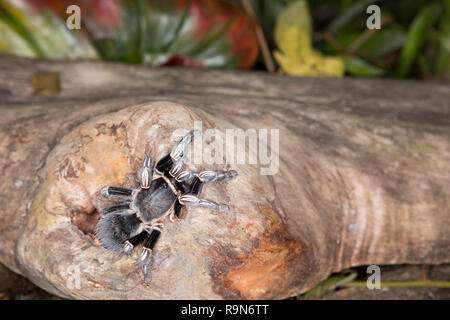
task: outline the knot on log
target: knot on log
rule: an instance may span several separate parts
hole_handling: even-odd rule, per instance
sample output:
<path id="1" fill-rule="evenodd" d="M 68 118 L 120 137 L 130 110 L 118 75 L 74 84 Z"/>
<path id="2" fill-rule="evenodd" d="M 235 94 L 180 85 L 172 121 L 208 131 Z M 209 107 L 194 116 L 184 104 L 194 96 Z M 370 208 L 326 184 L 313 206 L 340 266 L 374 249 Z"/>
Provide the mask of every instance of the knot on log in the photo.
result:
<path id="1" fill-rule="evenodd" d="M 229 124 L 204 113 L 168 101 L 129 107 L 116 112 L 102 115 L 86 121 L 64 136 L 50 153 L 41 172 L 42 180 L 30 206 L 25 231 L 20 237 L 16 248 L 18 262 L 23 272 L 45 289 L 59 295 L 72 298 L 110 299 L 119 298 L 139 299 L 280 298 L 295 294 L 307 275 L 299 269 L 312 271 L 304 263 L 305 249 L 303 244 L 289 235 L 282 218 L 273 206 L 275 195 L 270 178 L 260 175 L 258 166 L 223 164 L 214 164 L 214 170 L 236 170 L 240 175 L 235 179 L 208 185 L 201 196 L 216 202 L 229 204 L 230 211 L 213 214 L 209 209 L 188 207 L 186 219 L 167 224 L 154 252 L 153 279 L 150 285 L 145 284 L 139 269 L 138 254 L 136 250 L 129 256 L 108 251 L 101 246 L 95 232 L 101 211 L 113 203 L 101 196 L 101 188 L 107 185 L 135 188 L 140 184 L 137 174 L 146 154 L 157 160 L 169 152 L 180 136 L 175 134 L 180 129 L 192 130 L 194 121 L 202 121 L 204 128 L 226 128 Z M 195 164 L 188 160 L 188 168 L 195 171 L 212 169 L 208 164 Z M 210 140 L 207 145 L 217 143 Z"/>

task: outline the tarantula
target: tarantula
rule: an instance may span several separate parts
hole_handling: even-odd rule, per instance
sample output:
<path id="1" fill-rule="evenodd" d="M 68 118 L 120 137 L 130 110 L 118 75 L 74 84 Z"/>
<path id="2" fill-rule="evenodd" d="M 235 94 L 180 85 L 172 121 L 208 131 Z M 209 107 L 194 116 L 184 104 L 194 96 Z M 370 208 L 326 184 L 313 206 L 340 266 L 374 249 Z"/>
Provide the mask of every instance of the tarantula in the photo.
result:
<path id="1" fill-rule="evenodd" d="M 217 181 L 237 176 L 237 172 L 233 170 L 227 171 L 207 171 L 197 172 L 184 170 L 186 162 L 185 152 L 196 132 L 191 131 L 172 149 L 171 153 L 161 158 L 156 164 L 154 171 L 159 175 L 153 178 L 153 160 L 149 157 L 145 157 L 140 174 L 140 188 L 130 189 L 122 187 L 106 186 L 102 188 L 101 193 L 104 197 L 116 200 L 120 202 L 103 210 L 101 217 L 97 226 L 97 235 L 102 246 L 109 250 L 123 252 L 129 256 L 137 244 L 144 242 L 140 257 L 140 263 L 145 283 L 149 284 L 151 280 L 152 251 L 161 234 L 163 226 L 163 221 L 168 216 L 172 222 L 182 217 L 182 211 L 186 205 L 203 207 L 218 211 L 226 211 L 230 208 L 224 204 L 218 204 L 212 201 L 199 198 L 205 182 Z"/>

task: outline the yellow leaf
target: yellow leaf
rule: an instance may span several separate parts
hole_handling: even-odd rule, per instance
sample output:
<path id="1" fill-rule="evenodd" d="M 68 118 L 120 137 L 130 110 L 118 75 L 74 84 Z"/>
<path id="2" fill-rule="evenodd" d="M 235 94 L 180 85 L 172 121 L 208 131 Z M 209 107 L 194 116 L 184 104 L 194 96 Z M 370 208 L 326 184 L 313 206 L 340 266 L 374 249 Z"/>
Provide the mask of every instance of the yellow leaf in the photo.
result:
<path id="1" fill-rule="evenodd" d="M 280 51 L 274 52 L 274 56 L 280 66 L 280 72 L 290 75 L 299 76 L 343 76 L 345 69 L 345 63 L 338 57 L 325 57 L 317 51 L 313 50 L 311 38 L 312 28 L 312 24 L 308 6 L 306 0 L 298 0 L 288 5 L 280 14 L 277 20 L 275 31 L 275 40 Z"/>
<path id="2" fill-rule="evenodd" d="M 297 76 L 334 76 L 338 77 L 343 75 L 345 70 L 345 63 L 339 57 L 324 57 L 320 54 L 316 52 L 312 52 L 309 54 L 296 57 L 292 57 L 284 54 L 278 51 L 273 53 L 280 66 L 280 72 L 290 75 Z"/>
<path id="3" fill-rule="evenodd" d="M 312 23 L 307 2 L 303 0 L 300 0 L 292 3 L 282 10 L 277 19 L 275 30 L 275 40 L 279 49 L 289 56 L 298 56 L 303 51 L 308 51 L 312 50 L 311 41 Z"/>
<path id="4" fill-rule="evenodd" d="M 278 35 L 276 40 L 279 47 L 283 53 L 291 57 L 298 57 L 302 55 L 311 53 L 312 49 L 310 35 L 303 30 L 305 29 L 295 26 L 287 27 L 281 30 Z"/>

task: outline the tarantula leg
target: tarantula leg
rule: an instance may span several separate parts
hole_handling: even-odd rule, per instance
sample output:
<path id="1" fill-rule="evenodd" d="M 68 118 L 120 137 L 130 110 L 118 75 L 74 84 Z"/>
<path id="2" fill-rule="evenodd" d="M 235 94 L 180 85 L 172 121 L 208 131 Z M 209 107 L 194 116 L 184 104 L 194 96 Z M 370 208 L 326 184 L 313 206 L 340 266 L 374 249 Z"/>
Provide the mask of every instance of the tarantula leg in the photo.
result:
<path id="1" fill-rule="evenodd" d="M 197 176 L 198 174 L 198 172 L 190 171 L 183 171 L 174 176 L 177 181 L 180 182 L 187 181 Z"/>
<path id="2" fill-rule="evenodd" d="M 179 181 L 185 181 L 189 180 L 194 177 L 198 177 L 199 178 L 201 182 L 213 182 L 222 180 L 228 178 L 233 178 L 237 176 L 238 175 L 236 171 L 235 170 L 225 171 L 215 171 L 210 170 L 206 171 L 199 172 L 189 171 L 185 171 L 181 172 L 176 176 L 176 180 Z"/>
<path id="3" fill-rule="evenodd" d="M 134 190 L 130 189 L 121 187 L 110 186 L 106 186 L 101 189 L 101 193 L 104 197 L 112 199 L 114 199 L 131 200 L 132 192 Z"/>
<path id="4" fill-rule="evenodd" d="M 123 202 L 106 208 L 102 210 L 102 215 L 106 215 L 115 212 L 123 212 L 128 213 L 130 209 L 130 202 Z"/>
<path id="5" fill-rule="evenodd" d="M 141 267 L 144 277 L 144 281 L 146 284 L 150 284 L 152 277 L 151 270 L 152 262 L 152 252 L 155 245 L 159 238 L 161 233 L 161 229 L 157 226 L 152 226 L 150 231 L 147 235 L 146 240 L 145 238 L 144 243 L 140 258 Z"/>
<path id="6" fill-rule="evenodd" d="M 222 180 L 228 178 L 233 178 L 237 176 L 238 175 L 236 171 L 235 170 L 225 171 L 212 171 L 210 170 L 201 172 L 196 176 L 203 182 L 213 182 Z"/>
<path id="7" fill-rule="evenodd" d="M 169 171 L 173 164 L 173 161 L 169 154 L 167 154 L 167 155 L 160 159 L 157 163 L 155 167 L 155 171 L 159 174 L 163 175 L 166 171 Z"/>
<path id="8" fill-rule="evenodd" d="M 192 130 L 180 140 L 180 141 L 172 150 L 170 154 L 170 157 L 176 162 L 182 158 L 187 148 L 191 142 L 193 137 L 199 133 L 199 131 L 197 130 Z"/>
<path id="9" fill-rule="evenodd" d="M 199 198 L 200 195 L 203 188 L 204 182 L 201 181 L 199 177 L 196 176 L 191 184 L 190 192 L 182 195 L 178 197 L 178 202 L 182 205 L 186 205 L 203 207 L 212 209 L 213 210 L 221 212 L 230 210 L 229 209 L 228 205 L 224 204 L 218 204 L 210 200 L 204 199 Z"/>
<path id="10" fill-rule="evenodd" d="M 204 185 L 204 183 L 197 177 L 194 178 L 190 186 L 190 194 L 192 194 L 196 196 L 200 196 L 201 193 Z"/>
<path id="11" fill-rule="evenodd" d="M 185 166 L 186 161 L 186 157 L 184 156 L 181 158 L 173 164 L 169 172 L 169 173 L 172 177 L 176 177 L 183 172 L 183 170 Z"/>
<path id="12" fill-rule="evenodd" d="M 148 157 L 146 157 L 143 163 L 143 164 L 140 175 L 140 187 L 143 189 L 149 189 L 151 185 L 152 177 L 153 163 L 152 158 Z"/>
<path id="13" fill-rule="evenodd" d="M 183 163 L 178 164 L 183 167 L 185 152 L 191 141 L 193 136 L 194 136 L 200 132 L 197 130 L 193 130 L 183 137 L 177 145 L 173 148 L 171 152 L 162 158 L 158 161 L 155 167 L 155 171 L 161 175 L 171 170 L 174 163 L 176 164 L 181 160 Z M 181 168 L 180 172 L 183 169 Z"/>
<path id="14" fill-rule="evenodd" d="M 141 242 L 147 236 L 147 232 L 145 231 L 144 231 L 127 240 L 124 245 L 123 250 L 125 254 L 130 255 L 135 246 Z"/>
<path id="15" fill-rule="evenodd" d="M 229 209 L 228 205 L 224 204 L 218 204 L 212 201 L 206 199 L 202 199 L 195 195 L 191 194 L 184 194 L 186 195 L 181 195 L 177 200 L 181 203 L 179 204 L 185 205 L 201 207 L 212 209 L 212 210 L 221 212 L 226 211 L 230 210 Z"/>
<path id="16" fill-rule="evenodd" d="M 170 215 L 169 218 L 171 222 L 175 222 L 177 218 L 178 219 L 182 219 L 185 218 L 186 214 L 186 210 L 184 210 L 184 206 L 177 200 L 174 205 L 173 211 Z"/>

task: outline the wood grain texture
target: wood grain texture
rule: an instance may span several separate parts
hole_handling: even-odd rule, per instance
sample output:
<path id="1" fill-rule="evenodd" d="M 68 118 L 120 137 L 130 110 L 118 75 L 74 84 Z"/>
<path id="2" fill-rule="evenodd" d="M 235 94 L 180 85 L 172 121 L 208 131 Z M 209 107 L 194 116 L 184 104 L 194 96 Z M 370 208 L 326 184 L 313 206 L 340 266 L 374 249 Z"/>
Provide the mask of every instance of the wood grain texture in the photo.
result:
<path id="1" fill-rule="evenodd" d="M 450 261 L 450 190 L 450 90 L 446 84 L 382 80 L 293 78 L 262 73 L 139 67 L 116 64 L 77 62 L 52 62 L 0 56 L 0 173 L 0 261 L 13 270 L 22 273 L 44 289 L 64 297 L 93 298 L 179 299 L 184 298 L 284 298 L 307 290 L 331 273 L 351 266 L 370 264 L 422 263 L 438 264 Z M 155 253 L 154 281 L 150 287 L 144 285 L 136 262 L 137 251 L 130 257 L 111 254 L 100 247 L 93 233 L 99 210 L 108 204 L 97 193 L 103 184 L 136 185 L 135 175 L 146 151 L 156 158 L 171 146 L 170 133 L 180 127 L 191 128 L 194 120 L 201 120 L 205 128 L 279 129 L 279 173 L 271 176 L 260 175 L 258 165 L 219 165 L 214 168 L 236 169 L 241 175 L 235 180 L 208 186 L 204 197 L 231 204 L 231 212 L 222 216 L 212 215 L 205 209 L 190 209 L 185 220 L 167 226 Z M 37 72 L 59 72 L 61 92 L 48 96 L 34 96 L 30 78 Z M 68 270 L 79 266 L 82 280 L 81 289 L 71 289 L 67 286 Z"/>

